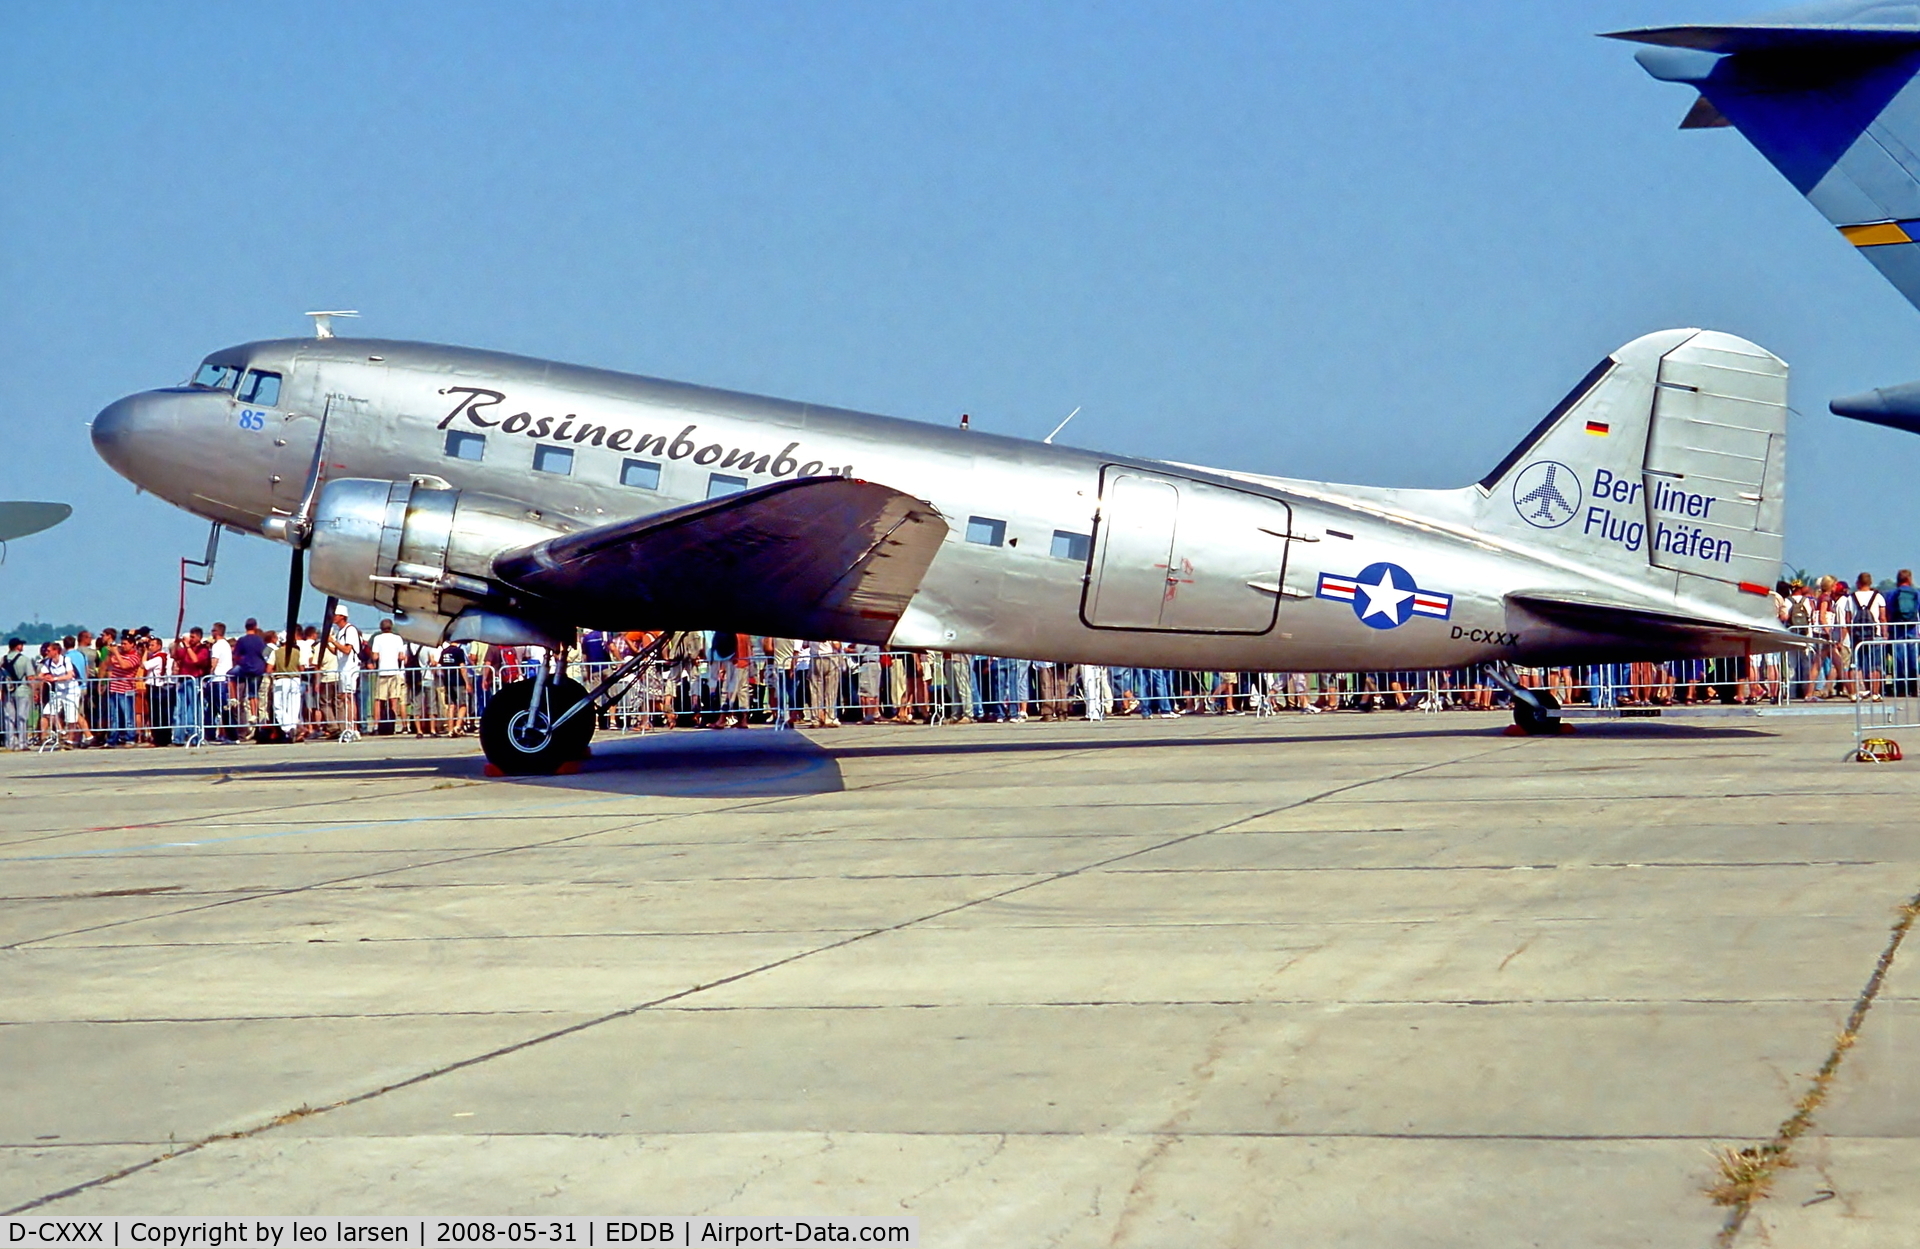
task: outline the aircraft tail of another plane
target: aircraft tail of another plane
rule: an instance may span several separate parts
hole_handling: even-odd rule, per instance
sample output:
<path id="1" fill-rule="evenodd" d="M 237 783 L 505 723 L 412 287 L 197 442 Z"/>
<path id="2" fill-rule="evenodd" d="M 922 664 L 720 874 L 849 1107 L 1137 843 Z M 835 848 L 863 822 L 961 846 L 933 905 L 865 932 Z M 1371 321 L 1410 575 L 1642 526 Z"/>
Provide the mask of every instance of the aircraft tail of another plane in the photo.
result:
<path id="1" fill-rule="evenodd" d="M 1676 596 L 1773 628 L 1769 592 L 1782 573 L 1788 366 L 1772 354 L 1736 336 L 1711 331 L 1669 330 L 1639 338 L 1605 358 L 1476 488 L 1474 527 L 1632 581 L 1663 597 Z"/>
<path id="2" fill-rule="evenodd" d="M 1614 33 L 1611 37 L 1649 44 L 1635 56 L 1653 77 L 1694 86 L 1700 93 L 1682 128 L 1735 127 L 1911 302 L 1920 307 L 1920 85 L 1920 4 L 1882 0 L 1847 0 L 1804 7 L 1746 23 L 1652 28 Z"/>

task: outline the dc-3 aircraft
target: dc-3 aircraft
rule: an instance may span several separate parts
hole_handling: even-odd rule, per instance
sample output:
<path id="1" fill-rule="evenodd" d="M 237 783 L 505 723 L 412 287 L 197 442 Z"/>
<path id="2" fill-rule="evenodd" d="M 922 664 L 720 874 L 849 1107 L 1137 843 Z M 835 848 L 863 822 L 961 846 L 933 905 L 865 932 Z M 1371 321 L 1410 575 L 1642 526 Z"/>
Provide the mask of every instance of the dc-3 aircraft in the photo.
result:
<path id="1" fill-rule="evenodd" d="M 1733 126 L 1833 224 L 1909 301 L 1920 307 L 1920 74 L 1920 4 L 1909 0 L 1845 0 L 1804 6 L 1741 22 L 1657 27 L 1612 33 L 1610 37 L 1648 44 L 1635 57 L 1654 78 L 1694 86 L 1699 95 L 1681 123 L 1683 130 Z M 1909 382 L 1836 399 L 1828 406 L 1838 415 L 1920 433 L 1920 382 Z"/>
<path id="2" fill-rule="evenodd" d="M 133 395 L 107 406 L 90 426 L 97 453 L 135 484 L 207 520 L 291 544 L 296 591 L 305 551 L 315 589 L 390 612 L 406 637 L 566 646 L 578 627 L 727 631 L 1099 664 L 1256 670 L 1387 670 L 1745 654 L 1791 648 L 1769 605 L 1782 554 L 1787 366 L 1765 350 L 1727 334 L 1680 328 L 1643 336 L 1605 358 L 1477 484 L 1440 491 L 1335 485 L 1140 459 L 470 349 L 325 335 L 254 343 L 212 353 L 187 384 Z M 618 671 L 590 693 L 549 663 L 541 676 L 496 692 L 482 720 L 486 757 L 507 774 L 544 774 L 581 755 Z M 1557 704 L 1502 677 L 1528 732 L 1558 731 Z"/>

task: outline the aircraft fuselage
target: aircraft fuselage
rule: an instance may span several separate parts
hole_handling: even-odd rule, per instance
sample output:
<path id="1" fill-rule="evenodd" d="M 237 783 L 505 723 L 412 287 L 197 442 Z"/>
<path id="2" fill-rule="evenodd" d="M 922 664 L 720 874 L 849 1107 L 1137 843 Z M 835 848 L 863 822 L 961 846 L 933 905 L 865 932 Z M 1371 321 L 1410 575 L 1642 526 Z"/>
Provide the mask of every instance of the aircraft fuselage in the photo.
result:
<path id="1" fill-rule="evenodd" d="M 217 352 L 201 367 L 213 384 L 144 392 L 107 407 L 92 431 L 102 457 L 143 488 L 200 516 L 253 533 L 296 510 L 309 489 L 324 422 L 320 477 L 414 480 L 516 500 L 578 528 L 601 525 L 788 478 L 847 476 L 883 484 L 934 504 L 950 528 L 890 641 L 904 647 L 1112 664 L 1264 670 L 1427 669 L 1490 661 L 1544 662 L 1645 650 L 1641 641 L 1617 632 L 1593 634 L 1548 621 L 1502 598 L 1509 591 L 1601 586 L 1644 598 L 1646 578 L 1554 548 L 1537 549 L 1476 524 L 1470 492 L 1337 487 L 1171 464 L 464 348 L 380 340 L 333 338 L 264 341 Z M 654 621 L 582 620 L 584 626 L 644 629 Z"/>

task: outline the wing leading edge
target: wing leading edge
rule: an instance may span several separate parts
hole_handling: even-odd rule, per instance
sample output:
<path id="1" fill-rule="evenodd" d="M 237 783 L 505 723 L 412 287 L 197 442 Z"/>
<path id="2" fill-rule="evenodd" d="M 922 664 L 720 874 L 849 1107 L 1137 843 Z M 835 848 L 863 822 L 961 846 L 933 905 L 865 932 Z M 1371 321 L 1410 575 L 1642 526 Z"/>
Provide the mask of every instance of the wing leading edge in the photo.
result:
<path id="1" fill-rule="evenodd" d="M 844 478 L 811 478 L 791 481 L 554 538 L 503 553 L 493 561 L 497 578 L 543 599 L 584 625 L 613 628 L 715 629 L 778 636 L 885 643 L 949 530 L 933 505 L 882 485 Z"/>

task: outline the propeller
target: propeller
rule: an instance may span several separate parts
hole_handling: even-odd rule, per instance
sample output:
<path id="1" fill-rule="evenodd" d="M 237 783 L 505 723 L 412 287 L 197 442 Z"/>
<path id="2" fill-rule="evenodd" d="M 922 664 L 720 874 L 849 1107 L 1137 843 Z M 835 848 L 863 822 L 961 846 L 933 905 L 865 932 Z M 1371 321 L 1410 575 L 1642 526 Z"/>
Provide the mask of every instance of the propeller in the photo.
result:
<path id="1" fill-rule="evenodd" d="M 312 514 L 324 477 L 328 424 L 335 395 L 328 394 L 316 434 L 314 450 L 299 504 L 290 516 L 269 518 L 263 525 L 263 532 L 269 536 L 288 543 L 291 548 L 287 604 L 286 635 L 289 640 L 294 639 L 301 599 L 305 587 L 304 550 L 311 536 Z"/>
<path id="2" fill-rule="evenodd" d="M 283 644 L 291 644 L 297 640 L 297 620 L 304 586 L 304 547 L 294 546 L 291 552 L 289 574 L 286 626 Z"/>

